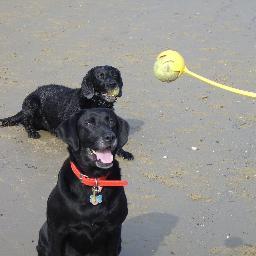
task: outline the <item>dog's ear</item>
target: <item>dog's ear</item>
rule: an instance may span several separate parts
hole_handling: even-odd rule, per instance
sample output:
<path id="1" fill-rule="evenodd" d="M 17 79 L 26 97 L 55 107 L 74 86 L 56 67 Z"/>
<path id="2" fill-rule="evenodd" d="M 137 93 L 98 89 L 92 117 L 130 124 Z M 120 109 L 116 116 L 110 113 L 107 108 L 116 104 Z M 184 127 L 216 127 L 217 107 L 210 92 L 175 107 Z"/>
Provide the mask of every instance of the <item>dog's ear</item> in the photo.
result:
<path id="1" fill-rule="evenodd" d="M 94 76 L 93 74 L 94 70 L 92 68 L 86 75 L 83 79 L 81 86 L 82 94 L 82 96 L 88 99 L 91 99 L 94 95 L 93 77 Z"/>
<path id="2" fill-rule="evenodd" d="M 126 144 L 128 140 L 129 132 L 130 128 L 128 122 L 118 116 L 117 117 L 117 129 L 118 145 L 118 149 L 120 149 Z"/>
<path id="3" fill-rule="evenodd" d="M 67 144 L 75 151 L 79 150 L 79 140 L 77 128 L 77 122 L 80 116 L 80 113 L 78 112 L 73 115 L 68 119 L 64 121 L 59 125 L 55 131 L 57 136 L 58 137 L 64 141 Z"/>

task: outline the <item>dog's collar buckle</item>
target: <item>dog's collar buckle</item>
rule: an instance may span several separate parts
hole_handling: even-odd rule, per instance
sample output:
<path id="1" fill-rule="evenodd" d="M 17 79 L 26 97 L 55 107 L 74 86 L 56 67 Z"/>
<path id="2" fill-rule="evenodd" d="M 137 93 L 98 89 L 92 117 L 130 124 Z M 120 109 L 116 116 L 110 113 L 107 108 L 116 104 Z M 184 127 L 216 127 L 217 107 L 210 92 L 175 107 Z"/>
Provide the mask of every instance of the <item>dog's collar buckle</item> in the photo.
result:
<path id="1" fill-rule="evenodd" d="M 79 179 L 82 184 L 83 182 L 83 178 L 88 178 L 88 176 L 84 175 L 81 173 L 79 173 Z"/>
<path id="2" fill-rule="evenodd" d="M 83 180 L 83 175 L 84 174 L 80 173 L 79 177 L 81 184 Z"/>

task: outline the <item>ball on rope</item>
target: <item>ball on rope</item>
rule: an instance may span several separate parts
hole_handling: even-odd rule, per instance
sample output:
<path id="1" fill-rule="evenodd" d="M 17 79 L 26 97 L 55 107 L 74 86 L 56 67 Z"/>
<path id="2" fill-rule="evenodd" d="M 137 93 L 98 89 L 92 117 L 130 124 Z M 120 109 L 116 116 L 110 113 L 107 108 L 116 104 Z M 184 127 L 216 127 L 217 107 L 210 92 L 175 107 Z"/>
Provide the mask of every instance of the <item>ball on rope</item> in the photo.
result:
<path id="1" fill-rule="evenodd" d="M 165 82 L 171 82 L 175 80 L 180 77 L 183 73 L 191 76 L 213 86 L 226 90 L 231 92 L 249 97 L 256 98 L 256 93 L 238 89 L 231 86 L 226 85 L 213 81 L 195 73 L 191 71 L 186 67 L 184 59 L 181 54 L 180 54 L 176 51 L 171 50 L 167 50 L 162 52 L 158 55 L 154 64 L 154 73 L 155 75 L 160 81 Z"/>
<path id="2" fill-rule="evenodd" d="M 185 67 L 185 62 L 183 57 L 176 51 L 171 50 L 167 50 L 162 52 L 157 56 L 154 66 L 154 73 L 155 75 L 160 81 L 165 82 L 170 82 L 175 80 L 180 76 L 183 74 Z"/>

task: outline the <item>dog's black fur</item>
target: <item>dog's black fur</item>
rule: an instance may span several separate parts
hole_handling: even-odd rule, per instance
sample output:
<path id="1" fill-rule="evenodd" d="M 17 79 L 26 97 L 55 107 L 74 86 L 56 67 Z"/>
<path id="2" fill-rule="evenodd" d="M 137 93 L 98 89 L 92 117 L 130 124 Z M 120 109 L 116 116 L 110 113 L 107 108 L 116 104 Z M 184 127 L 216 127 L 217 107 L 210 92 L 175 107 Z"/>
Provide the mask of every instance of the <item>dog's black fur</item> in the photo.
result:
<path id="1" fill-rule="evenodd" d="M 15 115 L 4 119 L 0 119 L 0 126 L 12 126 L 22 124 L 25 128 L 30 138 L 39 138 L 40 134 L 36 131 L 41 130 L 46 130 L 55 134 L 55 130 L 60 123 L 68 118 L 73 114 L 82 109 L 101 107 L 113 109 L 114 102 L 116 101 L 117 97 L 121 97 L 123 83 L 119 70 L 111 66 L 97 66 L 92 68 L 83 79 L 80 89 L 73 89 L 60 85 L 56 85 L 54 84 L 42 86 L 27 96 L 23 102 L 22 106 L 22 110 Z M 118 151 L 118 155 L 126 159 L 131 160 L 133 159 L 133 155 L 120 148 Z"/>
<path id="2" fill-rule="evenodd" d="M 129 130 L 128 123 L 114 114 L 113 110 L 107 109 L 95 108 L 80 111 L 64 122 L 58 127 L 56 131 L 60 138 L 68 144 L 69 157 L 64 163 L 60 171 L 57 184 L 50 194 L 47 204 L 47 220 L 39 232 L 39 239 L 37 250 L 39 256 L 118 256 L 121 250 L 121 226 L 126 217 L 128 212 L 127 205 L 127 201 L 123 187 L 104 187 L 102 191 L 103 199 L 102 203 L 94 206 L 89 202 L 89 198 L 92 193 L 92 187 L 83 185 L 71 170 L 70 161 L 74 162 L 75 164 L 84 175 L 94 178 L 107 175 L 107 179 L 114 180 L 121 180 L 120 170 L 118 162 L 115 159 L 112 164 L 105 164 L 99 163 L 92 151 L 108 149 L 115 155 L 118 145 L 122 146 L 127 142 Z"/>

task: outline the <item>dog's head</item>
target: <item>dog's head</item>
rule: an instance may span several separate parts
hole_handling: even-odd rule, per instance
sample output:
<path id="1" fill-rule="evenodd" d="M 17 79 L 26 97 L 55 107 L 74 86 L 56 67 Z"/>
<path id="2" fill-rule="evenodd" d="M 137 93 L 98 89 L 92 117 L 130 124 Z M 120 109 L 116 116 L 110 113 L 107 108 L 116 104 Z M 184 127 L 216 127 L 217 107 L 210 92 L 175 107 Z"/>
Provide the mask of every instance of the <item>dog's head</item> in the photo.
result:
<path id="1" fill-rule="evenodd" d="M 103 100 L 107 102 L 115 102 L 117 98 L 122 96 L 122 88 L 123 84 L 120 72 L 119 70 L 111 66 L 97 66 L 91 69 L 83 79 L 81 86 L 82 92 L 82 96 L 88 99 L 90 99 L 94 96 L 98 97 Z"/>
<path id="2" fill-rule="evenodd" d="M 118 149 L 125 145 L 128 139 L 129 130 L 129 126 L 127 122 L 115 114 L 112 110 L 104 108 L 93 108 L 91 109 L 81 110 L 75 114 L 69 119 L 62 122 L 56 130 L 57 136 L 63 140 L 64 142 L 68 144 L 71 156 L 76 158 L 75 160 L 82 166 L 86 168 L 107 169 L 112 167 L 114 155 Z"/>

